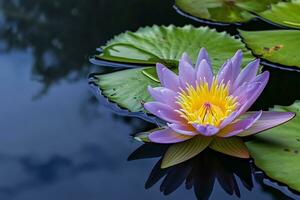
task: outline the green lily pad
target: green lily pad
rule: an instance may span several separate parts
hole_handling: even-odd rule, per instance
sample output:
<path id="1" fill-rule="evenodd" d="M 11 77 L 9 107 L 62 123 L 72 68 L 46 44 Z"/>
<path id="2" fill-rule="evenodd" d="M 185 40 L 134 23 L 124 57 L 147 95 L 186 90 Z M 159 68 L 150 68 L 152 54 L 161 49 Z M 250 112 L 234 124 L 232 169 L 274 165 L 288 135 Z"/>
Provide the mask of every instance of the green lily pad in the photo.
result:
<path id="1" fill-rule="evenodd" d="M 176 6 L 185 12 L 193 16 L 200 18 L 217 22 L 231 23 L 244 22 L 248 21 L 255 17 L 252 13 L 262 12 L 268 8 L 270 4 L 278 2 L 278 0 L 203 0 L 199 1 L 195 0 L 176 0 Z"/>
<path id="2" fill-rule="evenodd" d="M 274 63 L 278 63 L 283 65 L 300 67 L 300 55 L 299 51 L 300 43 L 300 30 L 273 30 L 271 31 L 253 31 L 249 32 L 245 31 L 240 31 L 241 37 L 242 35 L 243 40 L 246 44 L 252 51 L 256 55 Z"/>
<path id="3" fill-rule="evenodd" d="M 142 28 L 135 32 L 128 31 L 117 36 L 113 39 L 109 41 L 106 45 L 101 47 L 104 51 L 95 57 L 109 61 L 144 64 L 152 64 L 154 65 L 159 62 L 175 70 L 178 66 L 178 61 L 183 53 L 187 52 L 195 64 L 200 48 L 205 47 L 211 57 L 213 67 L 216 70 L 239 49 L 243 50 L 244 56 L 243 64 L 247 63 L 253 58 L 250 52 L 246 49 L 244 44 L 240 40 L 235 38 L 224 32 L 217 32 L 216 30 L 205 27 L 196 28 L 190 25 L 182 27 L 176 27 L 172 25 L 168 26 L 155 26 Z M 152 79 L 157 81 L 156 70 L 147 69 L 144 73 Z"/>
<path id="4" fill-rule="evenodd" d="M 167 27 L 163 26 L 157 26 L 141 28 L 136 32 L 127 32 L 117 36 L 102 47 L 103 51 L 97 57 L 101 59 L 118 62 L 154 65 L 159 62 L 164 64 L 169 67 L 176 73 L 178 69 L 178 61 L 183 53 L 187 52 L 195 63 L 198 53 L 201 47 L 205 47 L 210 55 L 214 69 L 217 71 L 227 59 L 233 56 L 238 49 L 242 50 L 244 54 L 243 65 L 247 64 L 253 58 L 250 51 L 246 49 L 244 44 L 240 40 L 235 38 L 224 32 L 219 33 L 216 30 L 205 27 L 196 28 L 192 26 L 176 27 L 172 25 Z M 121 107 L 133 112 L 144 111 L 142 103 L 152 100 L 147 90 L 147 85 L 158 86 L 159 84 L 155 67 L 146 67 L 137 69 L 129 69 L 108 74 L 96 76 L 94 82 L 101 90 L 103 95 L 107 97 L 110 101 L 117 103 Z"/>
<path id="5" fill-rule="evenodd" d="M 95 57 L 101 58 L 107 60 L 119 62 L 139 63 L 144 64 L 155 64 L 157 60 L 159 60 L 160 59 L 156 56 L 144 50 L 138 48 L 133 45 L 129 44 L 117 43 L 118 44 L 113 44 L 103 49 L 103 52 L 99 55 Z"/>
<path id="6" fill-rule="evenodd" d="M 300 124 L 300 101 L 299 101 L 288 107 L 279 106 L 275 107 L 274 111 L 291 111 L 296 113 L 297 115 L 294 119 L 289 122 L 285 124 L 256 135 L 252 141 L 246 143 L 251 155 L 254 159 L 256 165 L 266 173 L 271 178 L 286 184 L 291 188 L 295 190 L 300 191 Z"/>
<path id="7" fill-rule="evenodd" d="M 272 5 L 271 9 L 265 11 L 261 13 L 259 13 L 260 16 L 271 22 L 284 26 L 300 29 L 300 2 L 299 0 L 295 0 L 291 2 L 280 2 L 277 4 Z"/>
<path id="8" fill-rule="evenodd" d="M 135 69 L 129 69 L 115 72 L 101 75 L 96 75 L 93 80 L 94 84 L 98 86 L 101 90 L 102 94 L 107 97 L 111 101 L 117 103 L 120 107 L 125 108 L 132 112 L 137 112 L 143 110 L 143 103 L 151 100 L 151 98 L 147 91 L 148 84 L 149 85 L 154 87 L 158 87 L 158 83 L 146 77 L 142 72 L 145 68 L 139 68 Z"/>

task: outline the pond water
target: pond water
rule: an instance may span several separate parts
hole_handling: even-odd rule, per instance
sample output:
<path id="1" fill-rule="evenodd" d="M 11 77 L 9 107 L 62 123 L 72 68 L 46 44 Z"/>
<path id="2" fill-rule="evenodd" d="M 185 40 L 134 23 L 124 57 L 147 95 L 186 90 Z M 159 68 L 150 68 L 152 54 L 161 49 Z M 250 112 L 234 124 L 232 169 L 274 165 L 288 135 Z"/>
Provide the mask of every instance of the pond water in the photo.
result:
<path id="1" fill-rule="evenodd" d="M 9 200 L 54 200 L 63 200 L 67 199 L 78 200 L 86 199 L 90 200 L 141 199 L 196 199 L 195 193 L 192 189 L 188 190 L 182 185 L 175 191 L 178 182 L 189 175 L 185 169 L 195 167 L 205 159 L 212 165 L 202 167 L 211 169 L 211 173 L 218 174 L 220 181 L 212 185 L 212 180 L 205 178 L 205 174 L 190 174 L 195 180 L 204 177 L 197 187 L 198 196 L 204 196 L 212 190 L 211 199 L 238 199 L 238 197 L 229 195 L 222 189 L 222 183 L 232 182 L 233 173 L 236 173 L 237 184 L 233 187 L 239 187 L 241 199 L 257 199 L 261 200 L 282 199 L 296 199 L 297 195 L 265 178 L 252 164 L 238 161 L 230 164 L 208 151 L 205 158 L 201 157 L 167 172 L 156 172 L 154 179 L 161 173 L 168 173 L 167 180 L 161 180 L 148 190 L 144 190 L 145 183 L 154 165 L 158 162 L 159 158 L 145 159 L 134 161 L 127 161 L 128 156 L 142 144 L 130 138 L 130 134 L 149 129 L 154 125 L 135 117 L 121 116 L 95 97 L 88 82 L 89 73 L 109 71 L 114 69 L 92 65 L 88 58 L 95 53 L 97 47 L 115 35 L 126 30 L 135 30 L 139 27 L 154 24 L 173 24 L 177 25 L 192 24 L 199 26 L 201 22 L 195 22 L 178 14 L 172 7 L 173 1 L 145 0 L 90 0 L 86 1 L 72 0 L 37 1 L 39 0 L 13 1 L 0 0 L 0 89 L 1 93 L 0 116 L 0 199 Z M 296 99 L 293 89 L 286 89 L 284 76 L 290 72 L 270 68 L 273 74 L 269 85 L 263 95 L 265 100 L 259 100 L 255 107 L 265 108 L 274 104 L 288 105 Z M 130 159 L 145 157 L 159 156 L 163 149 L 152 146 L 139 150 Z M 245 28 L 258 29 L 262 26 L 266 29 L 266 24 L 262 22 L 257 25 L 250 24 Z M 160 191 L 160 184 L 165 192 L 176 191 L 165 197 Z M 218 27 L 219 30 L 227 30 L 234 33 L 232 27 Z M 300 85 L 295 77 L 290 79 L 296 86 Z M 278 83 L 276 74 L 280 74 L 283 81 Z M 149 148 L 153 150 L 154 155 L 149 155 Z M 280 98 L 284 94 L 286 98 Z"/>

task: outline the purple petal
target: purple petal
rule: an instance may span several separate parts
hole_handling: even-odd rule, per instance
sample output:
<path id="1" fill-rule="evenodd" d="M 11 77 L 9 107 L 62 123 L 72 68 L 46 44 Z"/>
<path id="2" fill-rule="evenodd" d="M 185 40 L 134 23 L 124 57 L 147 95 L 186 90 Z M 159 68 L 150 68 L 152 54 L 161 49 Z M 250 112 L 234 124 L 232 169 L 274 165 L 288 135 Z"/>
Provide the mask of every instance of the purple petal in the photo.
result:
<path id="1" fill-rule="evenodd" d="M 219 129 L 221 129 L 226 126 L 230 123 L 236 119 L 238 111 L 235 111 L 233 112 L 226 118 L 222 121 L 219 127 L 221 128 Z"/>
<path id="2" fill-rule="evenodd" d="M 213 80 L 213 72 L 211 67 L 205 59 L 204 59 L 199 63 L 196 74 L 196 79 L 198 83 L 199 84 L 201 80 L 204 81 L 204 80 L 207 81 L 208 85 L 210 86 Z"/>
<path id="3" fill-rule="evenodd" d="M 169 89 L 164 87 L 159 87 L 153 88 L 150 86 L 148 86 L 148 91 L 150 94 L 154 99 L 154 100 L 168 105 L 174 109 L 179 109 L 180 106 L 175 102 L 177 102 L 177 98 L 176 97 L 178 96 L 177 93 L 172 90 Z"/>
<path id="4" fill-rule="evenodd" d="M 235 80 L 239 74 L 240 72 L 240 67 L 242 62 L 243 56 L 241 49 L 240 51 L 239 49 L 231 59 L 232 65 L 233 66 L 232 71 L 232 76 L 233 80 Z"/>
<path id="5" fill-rule="evenodd" d="M 204 125 L 196 124 L 192 124 L 196 129 L 199 133 L 205 136 L 211 136 L 216 134 L 219 130 L 220 129 L 212 125 Z"/>
<path id="6" fill-rule="evenodd" d="M 231 85 L 233 85 L 237 77 L 240 72 L 240 68 L 242 60 L 242 51 L 240 50 L 238 50 L 233 57 L 225 62 L 219 71 L 217 76 L 218 78 L 218 82 L 221 83 L 222 81 L 226 84 L 229 80 L 231 84 Z M 231 87 L 230 85 L 230 90 L 232 90 L 232 86 Z"/>
<path id="7" fill-rule="evenodd" d="M 210 66 L 211 66 L 211 62 L 208 54 L 205 48 L 201 48 L 199 53 L 198 56 L 195 67 L 197 69 L 199 66 L 202 60 L 206 60 L 209 65 Z"/>
<path id="8" fill-rule="evenodd" d="M 251 127 L 261 116 L 262 115 L 262 111 L 257 111 L 259 112 L 255 112 L 243 119 L 233 123 L 220 130 L 220 131 L 217 135 L 220 137 L 231 137 L 240 133 Z"/>
<path id="9" fill-rule="evenodd" d="M 171 129 L 170 128 L 166 128 L 164 129 L 158 130 L 153 132 L 148 136 L 149 140 L 155 143 L 160 143 L 165 144 L 176 143 L 184 141 L 189 139 L 193 137 L 191 136 L 179 134 L 175 132 Z"/>
<path id="10" fill-rule="evenodd" d="M 269 73 L 270 72 L 266 71 L 264 72 L 258 76 L 253 80 L 253 83 L 260 83 L 256 90 L 254 90 L 253 94 L 249 96 L 249 99 L 243 104 L 239 110 L 239 115 L 242 114 L 248 110 L 257 99 L 260 95 L 264 89 L 269 79 Z"/>
<path id="11" fill-rule="evenodd" d="M 223 82 L 226 85 L 229 80 L 232 83 L 234 81 L 233 76 L 233 69 L 232 62 L 229 60 L 225 62 L 218 73 L 217 78 L 219 83 Z"/>
<path id="12" fill-rule="evenodd" d="M 246 83 L 241 86 L 238 88 L 233 92 L 232 96 L 237 97 L 237 99 L 240 105 L 242 106 L 252 97 L 256 90 L 260 87 L 261 83 L 259 82 L 255 82 L 253 83 Z"/>
<path id="13" fill-rule="evenodd" d="M 261 60 L 257 59 L 248 64 L 242 71 L 237 78 L 234 84 L 234 88 L 236 88 L 240 86 L 245 82 L 249 82 L 253 80 L 256 76 L 259 66 L 260 61 Z"/>
<path id="14" fill-rule="evenodd" d="M 270 73 L 268 71 L 264 71 L 264 72 L 260 74 L 257 76 L 256 77 L 252 82 L 266 82 L 267 83 L 268 82 Z"/>
<path id="15" fill-rule="evenodd" d="M 164 67 L 165 69 L 166 67 L 160 63 L 157 63 L 156 65 L 156 69 L 157 75 L 159 79 L 162 86 L 164 85 L 163 78 L 163 72 L 162 72 Z"/>
<path id="16" fill-rule="evenodd" d="M 184 135 L 189 135 L 193 136 L 198 134 L 193 126 L 184 124 L 178 124 L 174 123 L 172 124 L 168 124 L 169 127 L 176 132 Z"/>
<path id="17" fill-rule="evenodd" d="M 179 81 L 182 88 L 186 88 L 188 84 L 192 86 L 195 86 L 196 81 L 195 80 L 195 70 L 191 64 L 182 59 L 179 64 Z"/>
<path id="18" fill-rule="evenodd" d="M 239 134 L 236 136 L 242 136 L 240 137 L 247 136 L 248 136 L 274 127 L 284 123 L 292 119 L 295 115 L 295 113 L 291 112 L 278 112 L 266 111 L 262 113 L 262 115 L 259 120 L 254 123 L 250 128 Z"/>
<path id="19" fill-rule="evenodd" d="M 188 54 L 184 52 L 182 55 L 181 60 L 180 58 L 180 62 L 186 62 L 190 64 L 191 65 L 193 65 L 192 61 L 188 55 Z"/>
<path id="20" fill-rule="evenodd" d="M 162 86 L 165 87 L 174 91 L 179 91 L 179 80 L 177 75 L 173 72 L 163 65 L 159 63 L 156 66 L 157 73 Z"/>
<path id="21" fill-rule="evenodd" d="M 178 113 L 174 111 L 174 109 L 167 105 L 159 102 L 148 102 L 144 104 L 144 108 L 149 111 L 149 112 L 166 121 L 173 123 L 181 123 L 183 120 L 184 119 L 180 117 Z"/>

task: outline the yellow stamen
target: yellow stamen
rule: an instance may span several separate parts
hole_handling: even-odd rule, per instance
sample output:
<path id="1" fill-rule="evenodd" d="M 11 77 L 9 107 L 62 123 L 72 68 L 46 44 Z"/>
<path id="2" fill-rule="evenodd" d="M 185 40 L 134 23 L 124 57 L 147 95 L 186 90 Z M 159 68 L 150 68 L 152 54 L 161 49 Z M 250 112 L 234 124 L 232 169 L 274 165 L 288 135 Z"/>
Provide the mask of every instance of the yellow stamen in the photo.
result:
<path id="1" fill-rule="evenodd" d="M 201 81 L 200 84 L 197 84 L 196 88 L 188 84 L 186 90 L 182 90 L 179 94 L 177 103 L 182 107 L 176 111 L 180 113 L 180 116 L 186 119 L 190 124 L 195 123 L 205 125 L 209 124 L 218 127 L 223 120 L 236 110 L 237 106 L 237 98 L 229 95 L 229 82 L 225 85 L 223 82 L 219 83 L 215 78 L 210 87 L 206 81 L 205 82 Z"/>

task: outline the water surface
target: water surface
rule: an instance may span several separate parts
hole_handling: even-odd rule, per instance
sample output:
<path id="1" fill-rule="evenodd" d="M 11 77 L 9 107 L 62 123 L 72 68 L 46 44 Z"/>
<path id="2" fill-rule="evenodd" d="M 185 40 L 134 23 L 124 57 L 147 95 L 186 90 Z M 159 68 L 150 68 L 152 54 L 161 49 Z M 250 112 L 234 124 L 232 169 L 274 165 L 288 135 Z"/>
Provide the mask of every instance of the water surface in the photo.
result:
<path id="1" fill-rule="evenodd" d="M 115 35 L 126 30 L 135 30 L 141 26 L 156 24 L 171 24 L 182 25 L 187 24 L 202 25 L 177 14 L 172 7 L 172 1 L 147 0 L 96 0 L 80 1 L 68 0 L 40 1 L 36 0 L 18 1 L 10 1 L 0 0 L 0 89 L 1 93 L 0 116 L 0 199 L 9 200 L 63 200 L 67 199 L 78 200 L 86 199 L 90 200 L 141 199 L 149 200 L 156 199 L 196 199 L 194 192 L 181 186 L 173 193 L 164 197 L 159 190 L 160 182 L 148 190 L 143 188 L 152 168 L 160 158 L 146 159 L 128 162 L 127 157 L 142 144 L 130 138 L 130 134 L 149 129 L 153 125 L 137 118 L 118 115 L 108 107 L 100 103 L 93 94 L 88 83 L 88 74 L 95 72 L 105 72 L 113 69 L 91 65 L 88 58 L 94 54 L 97 47 Z M 280 192 L 261 183 L 260 174 L 255 174 L 251 192 L 237 178 L 242 200 L 253 199 L 267 200 L 276 199 L 290 199 Z M 217 182 L 212 193 L 211 199 L 229 200 L 238 198 L 226 194 Z M 289 192 L 284 187 L 283 192 Z"/>

